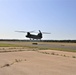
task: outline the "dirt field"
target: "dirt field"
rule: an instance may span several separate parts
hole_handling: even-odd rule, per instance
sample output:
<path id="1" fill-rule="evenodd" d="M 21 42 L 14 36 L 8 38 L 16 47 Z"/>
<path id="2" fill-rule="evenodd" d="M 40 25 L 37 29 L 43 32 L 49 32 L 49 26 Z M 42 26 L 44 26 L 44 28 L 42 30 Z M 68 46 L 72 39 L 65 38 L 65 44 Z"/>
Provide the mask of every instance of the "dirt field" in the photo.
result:
<path id="1" fill-rule="evenodd" d="M 36 49 L 34 48 L 30 49 L 32 48 L 28 48 L 23 46 L 24 47 L 0 47 L 0 75 L 76 75 L 76 53 L 74 52 L 56 51 L 58 50 L 38 50 L 36 47 Z M 69 45 L 73 46 L 76 44 L 67 44 L 67 46 Z M 16 43 L 15 41 L 15 44 L 21 44 L 21 43 Z M 21 45 L 25 45 L 25 42 L 24 44 L 22 43 L 23 44 Z M 29 45 L 33 46 L 31 44 L 31 43 Z M 42 44 L 44 43 L 41 43 L 38 45 Z M 28 44 L 28 43 L 26 44 L 27 46 Z M 13 43 L 12 41 L 11 43 Z M 61 45 L 60 43 L 59 45 Z"/>

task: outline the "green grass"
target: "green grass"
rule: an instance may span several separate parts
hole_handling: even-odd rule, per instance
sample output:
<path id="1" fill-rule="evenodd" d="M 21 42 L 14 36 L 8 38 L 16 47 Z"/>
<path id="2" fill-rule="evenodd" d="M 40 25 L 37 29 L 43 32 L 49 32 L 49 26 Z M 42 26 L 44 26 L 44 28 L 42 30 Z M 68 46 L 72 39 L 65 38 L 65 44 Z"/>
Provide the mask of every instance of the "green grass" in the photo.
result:
<path id="1" fill-rule="evenodd" d="M 0 42 L 0 47 L 24 47 L 33 49 L 42 50 L 54 50 L 63 51 L 72 52 L 76 52 L 76 50 L 69 49 L 59 48 L 46 48 L 40 47 L 42 48 L 35 46 L 29 46 L 25 45 L 27 46 L 23 45 L 13 44 L 1 43 Z"/>
<path id="2" fill-rule="evenodd" d="M 50 50 L 54 50 L 63 51 L 72 52 L 76 52 L 76 50 L 69 49 L 57 48 L 50 48 Z"/>
<path id="3" fill-rule="evenodd" d="M 11 44 L 0 43 L 0 47 L 21 47 L 19 45 Z"/>
<path id="4" fill-rule="evenodd" d="M 72 52 L 76 52 L 76 50 L 69 49 L 57 48 L 39 48 L 39 50 L 54 50 L 63 51 Z"/>

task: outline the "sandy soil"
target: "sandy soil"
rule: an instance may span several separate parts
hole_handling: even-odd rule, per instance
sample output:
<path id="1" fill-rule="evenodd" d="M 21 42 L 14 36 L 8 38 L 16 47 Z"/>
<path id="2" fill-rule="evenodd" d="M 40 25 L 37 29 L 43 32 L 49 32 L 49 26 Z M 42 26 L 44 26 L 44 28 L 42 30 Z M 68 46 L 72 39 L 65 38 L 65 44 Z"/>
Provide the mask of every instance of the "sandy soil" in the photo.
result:
<path id="1" fill-rule="evenodd" d="M 76 58 L 71 57 L 74 56 L 76 56 L 76 53 L 68 52 L 57 51 L 49 50 L 40 50 L 36 51 L 28 51 L 14 52 L 0 53 L 0 75 L 76 75 Z"/>

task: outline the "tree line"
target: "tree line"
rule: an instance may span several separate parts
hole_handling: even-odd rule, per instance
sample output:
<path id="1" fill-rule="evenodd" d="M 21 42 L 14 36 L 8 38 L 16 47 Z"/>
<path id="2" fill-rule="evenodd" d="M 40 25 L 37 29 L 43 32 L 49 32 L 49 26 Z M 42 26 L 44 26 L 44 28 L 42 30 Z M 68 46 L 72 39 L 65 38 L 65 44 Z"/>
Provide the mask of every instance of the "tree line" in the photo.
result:
<path id="1" fill-rule="evenodd" d="M 76 40 L 41 40 L 37 42 L 60 42 L 71 43 L 76 43 Z M 0 39 L 0 41 L 20 41 L 29 42 L 30 40 L 26 40 L 14 39 Z M 38 41 L 36 40 L 31 40 L 32 42 L 36 42 Z"/>

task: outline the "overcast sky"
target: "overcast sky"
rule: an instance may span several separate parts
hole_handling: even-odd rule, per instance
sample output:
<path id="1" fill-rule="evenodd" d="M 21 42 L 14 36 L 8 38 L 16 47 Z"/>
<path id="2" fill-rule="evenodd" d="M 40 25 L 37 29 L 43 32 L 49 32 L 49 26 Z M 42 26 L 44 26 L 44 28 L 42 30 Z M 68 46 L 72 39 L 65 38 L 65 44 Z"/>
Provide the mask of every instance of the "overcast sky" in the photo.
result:
<path id="1" fill-rule="evenodd" d="M 48 39 L 52 40 L 50 39 L 58 40 L 56 39 L 62 40 L 60 39 L 64 40 L 67 39 L 76 40 L 76 0 L 0 0 L 0 39 L 26 39 L 25 35 L 26 35 L 26 34 L 14 32 L 14 31 L 18 30 L 29 31 L 35 30 L 37 33 L 39 29 L 40 30 L 44 32 L 51 32 L 51 34 L 47 35 L 48 34 L 44 35 L 46 34 L 43 35 L 43 39 Z"/>

